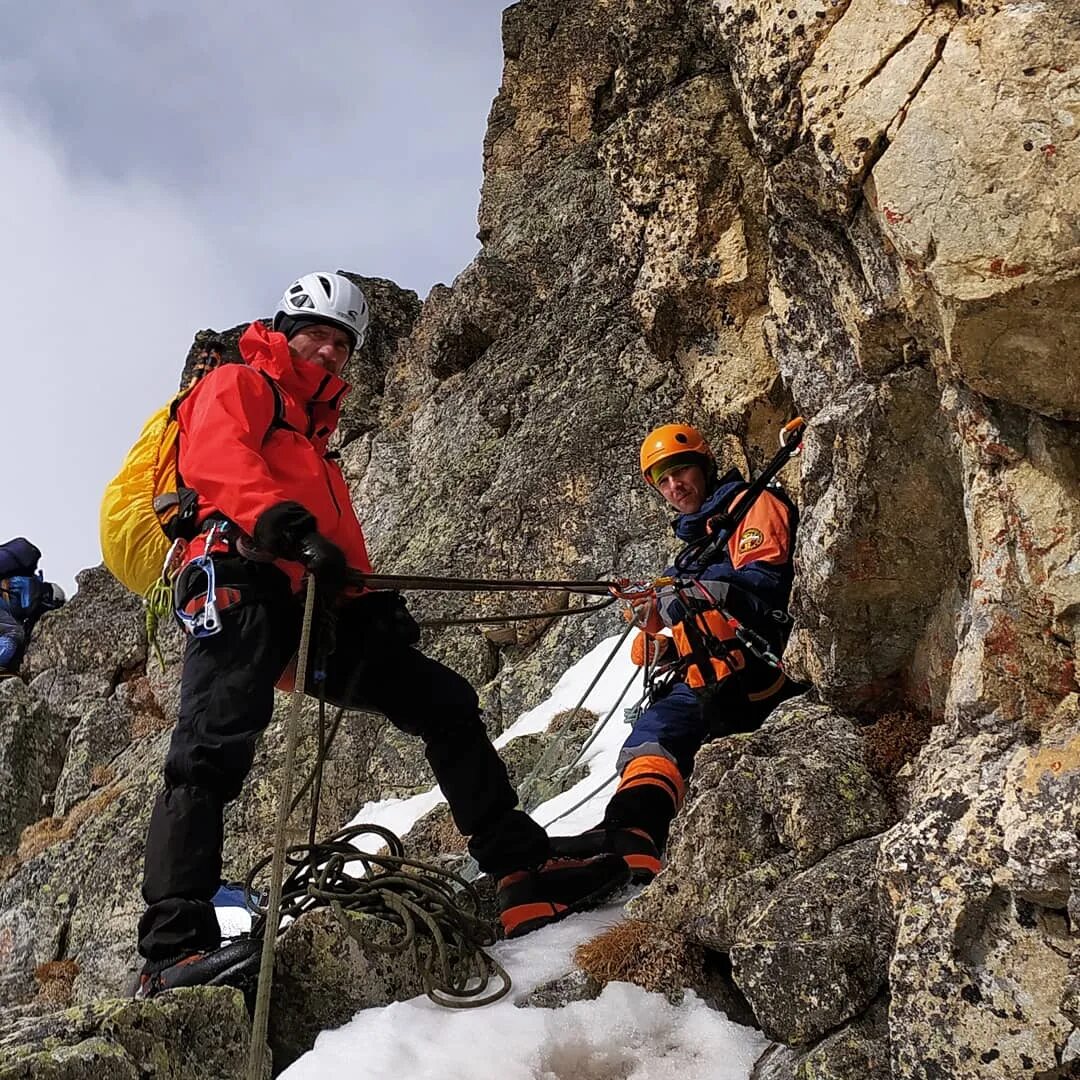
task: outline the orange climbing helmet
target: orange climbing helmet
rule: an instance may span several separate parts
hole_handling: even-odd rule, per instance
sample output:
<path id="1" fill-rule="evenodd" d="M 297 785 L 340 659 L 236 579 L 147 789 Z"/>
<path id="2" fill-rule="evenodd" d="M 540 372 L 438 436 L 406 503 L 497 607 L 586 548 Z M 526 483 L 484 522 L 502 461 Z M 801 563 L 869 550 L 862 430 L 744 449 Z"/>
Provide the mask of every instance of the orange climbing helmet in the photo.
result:
<path id="1" fill-rule="evenodd" d="M 715 458 L 703 435 L 695 427 L 684 424 L 668 424 L 655 429 L 645 438 L 640 451 L 640 466 L 643 477 L 648 484 L 655 487 L 658 477 L 664 470 L 656 468 L 670 461 L 673 468 L 679 463 L 670 460 L 686 456 L 688 464 L 698 459 L 708 475 L 715 471 Z"/>

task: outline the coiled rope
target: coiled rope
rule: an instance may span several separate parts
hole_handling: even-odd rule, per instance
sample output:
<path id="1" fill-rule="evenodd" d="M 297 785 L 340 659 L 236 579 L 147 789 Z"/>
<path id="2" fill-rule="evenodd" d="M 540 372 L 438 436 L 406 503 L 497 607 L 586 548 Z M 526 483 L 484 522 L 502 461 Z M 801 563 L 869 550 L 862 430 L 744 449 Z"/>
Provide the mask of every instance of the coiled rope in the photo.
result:
<path id="1" fill-rule="evenodd" d="M 390 830 L 374 824 L 359 824 L 341 830 L 320 843 L 288 847 L 284 858 L 292 869 L 282 886 L 280 916 L 289 921 L 315 909 L 329 907 L 344 930 L 360 944 L 384 953 L 408 953 L 421 976 L 426 995 L 435 1003 L 448 1008 L 478 1007 L 492 1003 L 509 993 L 512 983 L 507 971 L 483 949 L 497 941 L 493 927 L 481 914 L 481 899 L 475 888 L 456 873 L 426 862 L 405 858 L 403 842 Z M 395 927 L 400 933 L 384 944 L 370 937 L 349 913 L 373 916 Z M 271 860 L 267 856 L 252 868 L 245 883 L 246 902 L 259 914 L 252 933 L 264 932 L 267 909 L 259 906 L 252 882 Z M 377 835 L 388 853 L 368 854 L 354 844 L 363 835 Z M 491 978 L 499 980 L 495 990 L 486 993 Z M 364 873 L 357 875 L 349 869 L 359 863 Z"/>

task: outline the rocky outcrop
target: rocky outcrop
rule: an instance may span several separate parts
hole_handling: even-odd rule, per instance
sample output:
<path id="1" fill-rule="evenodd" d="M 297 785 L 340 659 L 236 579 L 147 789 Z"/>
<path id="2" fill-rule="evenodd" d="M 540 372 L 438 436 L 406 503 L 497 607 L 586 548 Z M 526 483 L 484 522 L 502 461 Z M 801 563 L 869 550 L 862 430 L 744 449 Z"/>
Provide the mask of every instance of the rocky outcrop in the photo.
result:
<path id="1" fill-rule="evenodd" d="M 706 745 L 699 753 L 685 808 L 676 821 L 668 851 L 668 866 L 629 908 L 637 918 L 659 923 L 730 959 L 732 975 L 766 1034 L 788 1044 L 805 1045 L 816 1041 L 868 1007 L 884 990 L 892 926 L 874 871 L 882 834 L 892 821 L 886 798 L 867 764 L 863 742 L 853 724 L 824 707 L 797 698 L 782 705 L 759 732 Z"/>
<path id="2" fill-rule="evenodd" d="M 701 755 L 716 793 L 690 798 L 683 827 L 695 830 L 683 864 L 678 830 L 671 867 L 639 904 L 723 948 L 767 1031 L 792 1043 L 799 1071 L 867 1059 L 902 1074 L 1016 1077 L 1067 1068 L 1076 1006 L 1070 900 L 1076 871 L 1070 753 L 1075 731 L 1078 527 L 1075 294 L 1078 280 L 1075 102 L 1079 63 L 1076 7 L 1016 4 L 657 2 L 618 8 L 523 2 L 505 15 L 505 84 L 492 112 L 481 223 L 485 248 L 540 285 L 544 307 L 532 325 L 581 329 L 559 270 L 572 267 L 593 303 L 624 304 L 638 336 L 629 348 L 653 420 L 674 415 L 705 422 L 729 462 L 762 461 L 766 430 L 789 405 L 811 420 L 802 474 L 795 632 L 786 659 L 831 708 L 869 721 L 888 713 L 937 722 L 931 747 L 904 768 L 903 797 L 869 832 L 833 846 L 828 808 L 842 778 L 830 773 L 811 786 L 802 805 L 820 810 L 806 830 L 825 845 L 806 866 L 754 825 L 762 799 L 739 767 L 744 739 Z M 628 351 L 595 334 L 592 361 L 621 385 Z M 728 844 L 727 814 L 702 809 L 727 792 L 735 819 L 760 848 Z M 575 222 L 551 207 L 579 209 L 588 198 L 593 233 L 564 255 Z M 821 893 L 837 919 L 825 945 L 805 897 Z M 628 519 L 651 522 L 610 476 L 599 482 Z M 645 536 L 624 547 L 621 567 L 631 574 L 655 549 Z M 749 855 L 771 886 L 767 895 L 746 884 L 738 860 Z M 804 921 L 811 941 L 784 941 L 783 924 Z M 932 1015 L 951 1033 L 952 1050 L 932 1041 Z M 589 261 L 606 239 L 616 274 Z M 935 838 L 954 837 L 944 848 L 916 840 L 930 820 Z M 802 767 L 771 746 L 788 778 Z M 873 1046 L 866 1059 L 839 1052 L 838 1047 Z M 496 333 L 478 364 L 499 356 Z"/>
<path id="3" fill-rule="evenodd" d="M 50 799 L 63 763 L 67 728 L 64 718 L 55 715 L 17 679 L 0 681 L 0 853 L 13 851 L 23 827 L 38 819 Z"/>
<path id="4" fill-rule="evenodd" d="M 305 915 L 290 927 L 277 945 L 270 1022 L 270 1038 L 276 1075 L 313 1046 L 317 1035 L 324 1029 L 338 1027 L 348 1022 L 361 1009 L 407 1000 L 425 992 L 423 977 L 412 953 L 406 948 L 394 948 L 393 943 L 401 939 L 402 931 L 379 919 L 358 915 L 345 915 L 352 929 L 343 926 L 330 910 L 321 910 Z"/>

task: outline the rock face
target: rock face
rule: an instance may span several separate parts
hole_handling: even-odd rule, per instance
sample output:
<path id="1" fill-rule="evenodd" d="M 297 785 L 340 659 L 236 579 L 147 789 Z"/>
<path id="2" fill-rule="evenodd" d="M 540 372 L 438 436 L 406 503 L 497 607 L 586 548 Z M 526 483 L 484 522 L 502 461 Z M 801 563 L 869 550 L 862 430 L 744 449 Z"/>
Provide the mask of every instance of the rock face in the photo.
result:
<path id="1" fill-rule="evenodd" d="M 781 706 L 760 731 L 707 745 L 699 753 L 685 808 L 677 820 L 668 848 L 668 866 L 629 908 L 636 917 L 661 924 L 730 957 L 733 977 L 768 1036 L 796 1046 L 813 1042 L 861 1012 L 883 992 L 891 932 L 890 919 L 874 873 L 882 833 L 891 822 L 886 798 L 866 763 L 863 744 L 852 723 L 826 709 L 795 698 Z"/>
<path id="2" fill-rule="evenodd" d="M 409 950 L 392 948 L 404 934 L 384 921 L 365 916 L 343 915 L 353 926 L 349 932 L 330 910 L 321 910 L 300 917 L 283 936 L 276 949 L 274 987 L 270 1017 L 270 1037 L 276 1075 L 313 1046 L 319 1031 L 345 1024 L 361 1009 L 407 1000 L 425 992 L 422 972 Z"/>
<path id="3" fill-rule="evenodd" d="M 134 1080 L 151 1075 L 166 1080 L 234 1080 L 246 1071 L 250 1030 L 241 992 L 222 988 L 190 988 L 147 1003 L 107 1000 L 62 1013 L 38 1014 L 31 1010 L 13 1010 L 0 1021 L 0 1076 L 12 1080 Z M 265 1077 L 270 1077 L 268 1056 Z"/>
<path id="4" fill-rule="evenodd" d="M 655 573 L 671 553 L 663 510 L 634 475 L 638 443 L 651 426 L 677 418 L 704 426 L 724 464 L 756 469 L 771 455 L 779 423 L 798 413 L 809 420 L 805 455 L 784 472 L 801 510 L 789 669 L 815 686 L 753 734 L 704 749 L 665 871 L 638 902 L 640 911 L 706 946 L 779 1046 L 759 1066 L 758 1077 L 1058 1079 L 1075 1067 L 1080 1017 L 1078 806 L 1080 723 L 1076 661 L 1080 592 L 1080 149 L 1080 4 L 908 0 L 638 0 L 628 3 L 523 0 L 504 13 L 505 72 L 485 137 L 479 255 L 450 286 L 437 286 L 425 303 L 380 279 L 358 278 L 373 300 L 375 332 L 357 367 L 339 446 L 377 567 L 389 571 L 575 579 Z M 166 643 L 166 672 L 149 663 L 139 608 L 99 571 L 89 571 L 73 603 L 41 624 L 18 685 L 0 698 L 0 823 L 7 878 L 0 887 L 0 994 L 21 1002 L 40 992 L 39 966 L 74 958 L 79 999 L 115 989 L 131 960 L 141 835 L 174 711 L 179 642 Z M 492 732 L 503 729 L 616 621 L 606 612 L 503 635 L 466 628 L 425 634 L 424 645 L 480 685 Z M 336 827 L 370 796 L 412 793 L 429 783 L 418 745 L 370 717 L 347 719 L 332 768 L 325 824 Z M 271 727 L 247 792 L 230 810 L 230 873 L 264 840 L 282 747 Z M 889 716 L 933 733 L 922 752 L 878 776 L 868 723 Z M 521 599 L 418 593 L 411 606 L 427 618 L 521 610 Z M 49 814 L 31 838 L 18 831 Z"/>
<path id="5" fill-rule="evenodd" d="M 455 378 L 496 374 L 503 344 L 513 340 L 521 369 L 559 327 L 562 358 L 590 331 L 592 371 L 604 370 L 612 393 L 629 382 L 648 398 L 646 423 L 629 407 L 622 441 L 601 435 L 630 472 L 634 437 L 672 415 L 704 423 L 730 462 L 761 464 L 777 416 L 790 408 L 811 420 L 800 485 L 802 516 L 790 668 L 813 681 L 821 706 L 792 705 L 756 736 L 704 751 L 668 869 L 638 905 L 723 952 L 767 1032 L 791 1044 L 790 1075 L 1058 1076 L 1076 1045 L 1075 842 L 1076 641 L 1080 558 L 1076 338 L 1080 9 L 1076 5 L 881 3 L 650 2 L 575 6 L 543 1 L 517 4 L 505 15 L 506 76 L 489 125 L 481 229 L 484 251 L 457 297 L 467 323 L 478 269 L 496 257 L 544 304 L 509 313 L 532 332 L 486 331 L 484 352 Z M 861 786 L 854 806 L 875 808 L 850 834 L 831 808 L 846 783 L 841 768 L 800 780 L 843 730 L 852 762 L 861 736 L 845 715 L 867 721 L 899 708 L 937 723 L 929 747 L 907 767 L 900 806 Z M 621 510 L 607 519 L 646 524 L 609 564 L 630 574 L 657 556 L 650 507 L 642 512 L 609 463 L 591 488 Z M 532 381 L 507 405 L 498 460 L 511 453 Z M 627 313 L 633 334 L 616 340 L 601 313 Z M 592 379 L 574 385 L 568 413 L 591 398 Z M 789 783 L 801 815 L 776 818 Z M 507 655 L 496 685 L 506 694 L 515 659 Z M 562 512 L 597 529 L 591 515 L 570 504 Z M 582 561 L 609 550 L 599 536 Z"/>

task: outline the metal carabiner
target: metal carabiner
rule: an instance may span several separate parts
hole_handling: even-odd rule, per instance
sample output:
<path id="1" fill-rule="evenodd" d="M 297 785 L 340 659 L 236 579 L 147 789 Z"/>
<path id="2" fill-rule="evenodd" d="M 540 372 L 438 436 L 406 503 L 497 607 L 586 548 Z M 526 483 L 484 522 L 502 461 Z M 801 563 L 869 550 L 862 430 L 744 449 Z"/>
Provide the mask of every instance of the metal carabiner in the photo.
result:
<path id="1" fill-rule="evenodd" d="M 209 562 L 209 568 L 205 571 L 208 579 L 208 588 L 205 601 L 201 613 L 201 632 L 198 636 L 207 637 L 218 633 L 222 628 L 220 616 L 216 603 L 216 579 L 213 561 L 209 556 L 202 556 Z"/>
<path id="2" fill-rule="evenodd" d="M 187 633 L 196 638 L 203 638 L 215 635 L 221 631 L 222 625 L 219 611 L 216 602 L 216 575 L 215 566 L 210 552 L 216 535 L 219 530 L 219 523 L 214 522 L 207 533 L 203 553 L 192 560 L 184 567 L 182 574 L 192 569 L 203 573 L 206 578 L 206 590 L 203 606 L 196 612 L 190 615 L 178 605 L 174 605 L 176 616 Z"/>
<path id="3" fill-rule="evenodd" d="M 171 584 L 182 566 L 188 547 L 187 541 L 182 538 L 178 537 L 173 542 L 165 556 L 162 567 L 161 578 L 164 582 Z"/>

